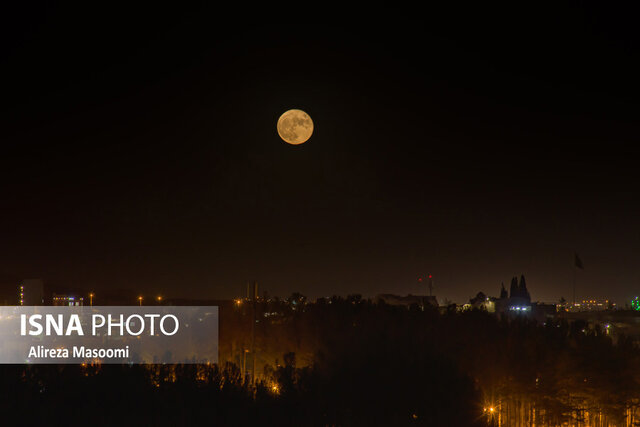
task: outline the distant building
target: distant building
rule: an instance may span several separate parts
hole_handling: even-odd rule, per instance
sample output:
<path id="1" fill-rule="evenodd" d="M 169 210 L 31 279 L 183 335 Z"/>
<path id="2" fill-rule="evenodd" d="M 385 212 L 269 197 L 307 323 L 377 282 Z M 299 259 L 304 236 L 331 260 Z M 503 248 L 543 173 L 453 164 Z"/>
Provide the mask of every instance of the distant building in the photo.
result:
<path id="1" fill-rule="evenodd" d="M 554 318 L 557 313 L 557 308 L 556 304 L 547 304 L 538 302 L 532 303 L 529 291 L 528 291 L 524 275 L 521 275 L 519 282 L 517 277 L 512 277 L 509 293 L 505 288 L 504 283 L 502 283 L 499 297 L 490 297 L 480 292 L 466 304 L 462 308 L 462 310 L 477 309 L 484 310 L 490 313 L 502 314 L 518 316 L 524 316 L 542 323 Z"/>
<path id="2" fill-rule="evenodd" d="M 503 283 L 500 294 L 500 298 L 495 299 L 495 311 L 499 313 L 530 314 L 532 305 L 530 295 L 526 285 L 524 275 L 522 275 L 519 282 L 517 277 L 513 277 L 511 282 L 509 294 L 508 295 Z"/>
<path id="3" fill-rule="evenodd" d="M 478 292 L 478 293 L 475 297 L 470 299 L 468 305 L 465 305 L 467 309 L 477 309 L 484 310 L 490 313 L 494 313 L 496 310 L 496 306 L 495 304 L 496 298 L 492 298 L 487 296 L 482 292 Z"/>
<path id="4" fill-rule="evenodd" d="M 20 283 L 19 288 L 19 304 L 22 306 L 38 306 L 44 304 L 44 282 L 40 279 L 25 279 Z"/>
<path id="5" fill-rule="evenodd" d="M 593 299 L 591 300 L 584 300 L 581 302 L 577 302 L 574 304 L 569 305 L 568 310 L 573 312 L 590 311 L 600 311 L 612 309 L 616 309 L 616 304 L 609 300 L 601 300 Z"/>
<path id="6" fill-rule="evenodd" d="M 84 303 L 83 297 L 77 295 L 73 295 L 67 294 L 68 295 L 58 294 L 54 293 L 52 299 L 52 306 L 84 306 L 83 301 Z"/>
<path id="7" fill-rule="evenodd" d="M 435 296 L 428 296 L 412 295 L 402 296 L 391 294 L 378 294 L 375 299 L 376 303 L 384 302 L 385 304 L 398 306 L 399 305 L 408 307 L 412 305 L 417 305 L 423 309 L 429 306 L 434 308 L 438 308 L 438 303 Z"/>

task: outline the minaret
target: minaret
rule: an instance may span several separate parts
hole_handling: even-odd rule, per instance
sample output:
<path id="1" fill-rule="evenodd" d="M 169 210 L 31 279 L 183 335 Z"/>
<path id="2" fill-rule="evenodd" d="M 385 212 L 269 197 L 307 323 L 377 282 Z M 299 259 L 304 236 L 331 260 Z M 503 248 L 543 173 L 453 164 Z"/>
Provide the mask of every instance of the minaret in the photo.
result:
<path id="1" fill-rule="evenodd" d="M 519 295 L 523 298 L 526 298 L 529 303 L 530 301 L 530 295 L 527 289 L 524 275 L 521 275 L 520 283 L 519 288 L 521 295 Z"/>
<path id="2" fill-rule="evenodd" d="M 508 294 L 504 286 L 504 282 L 502 282 L 501 287 L 500 295 L 500 299 L 504 299 L 508 298 Z"/>
<path id="3" fill-rule="evenodd" d="M 509 297 L 512 298 L 519 296 L 519 289 L 518 284 L 517 277 L 513 277 L 511 281 Z"/>

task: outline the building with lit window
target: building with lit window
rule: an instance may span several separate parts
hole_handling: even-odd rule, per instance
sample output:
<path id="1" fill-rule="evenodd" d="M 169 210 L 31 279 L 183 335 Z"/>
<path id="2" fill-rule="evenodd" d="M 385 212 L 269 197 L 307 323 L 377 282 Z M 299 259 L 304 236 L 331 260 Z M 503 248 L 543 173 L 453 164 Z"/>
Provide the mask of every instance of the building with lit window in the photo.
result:
<path id="1" fill-rule="evenodd" d="M 507 293 L 503 283 L 501 288 L 500 297 L 494 300 L 495 308 L 495 312 L 499 313 L 522 314 L 531 314 L 532 308 L 531 298 L 525 282 L 524 275 L 522 275 L 519 282 L 517 277 L 513 277 L 511 283 L 509 292 Z"/>
<path id="2" fill-rule="evenodd" d="M 19 304 L 22 306 L 36 306 L 44 304 L 44 282 L 40 279 L 25 279 L 20 283 L 19 288 Z"/>
<path id="3" fill-rule="evenodd" d="M 615 303 L 609 300 L 601 300 L 593 299 L 591 300 L 583 300 L 574 304 L 567 304 L 566 310 L 574 312 L 593 311 L 598 311 L 611 310 L 618 309 Z"/>
<path id="4" fill-rule="evenodd" d="M 83 301 L 84 303 L 83 297 L 77 295 L 73 295 L 65 294 L 67 295 L 59 294 L 54 293 L 52 299 L 52 306 L 84 306 Z"/>

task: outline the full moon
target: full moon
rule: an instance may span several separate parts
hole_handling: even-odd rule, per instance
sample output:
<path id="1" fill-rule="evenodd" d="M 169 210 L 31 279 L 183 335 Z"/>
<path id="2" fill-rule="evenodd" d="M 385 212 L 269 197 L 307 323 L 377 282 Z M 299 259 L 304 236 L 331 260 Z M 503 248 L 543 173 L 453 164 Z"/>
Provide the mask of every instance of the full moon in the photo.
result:
<path id="1" fill-rule="evenodd" d="M 313 121 L 307 113 L 298 109 L 291 109 L 281 115 L 277 123 L 277 130 L 280 137 L 286 142 L 293 145 L 298 145 L 307 141 L 311 136 L 314 128 Z"/>

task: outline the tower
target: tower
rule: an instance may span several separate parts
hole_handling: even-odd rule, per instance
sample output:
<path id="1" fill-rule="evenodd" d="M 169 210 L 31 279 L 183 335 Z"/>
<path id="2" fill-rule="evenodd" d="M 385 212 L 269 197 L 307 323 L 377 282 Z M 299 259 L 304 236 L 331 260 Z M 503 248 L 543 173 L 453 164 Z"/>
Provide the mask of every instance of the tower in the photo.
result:
<path id="1" fill-rule="evenodd" d="M 504 299 L 508 298 L 508 294 L 504 286 L 504 282 L 501 284 L 500 299 Z"/>
<path id="2" fill-rule="evenodd" d="M 22 281 L 19 287 L 19 302 L 21 306 L 29 306 L 44 305 L 44 285 L 42 279 L 26 279 Z"/>

